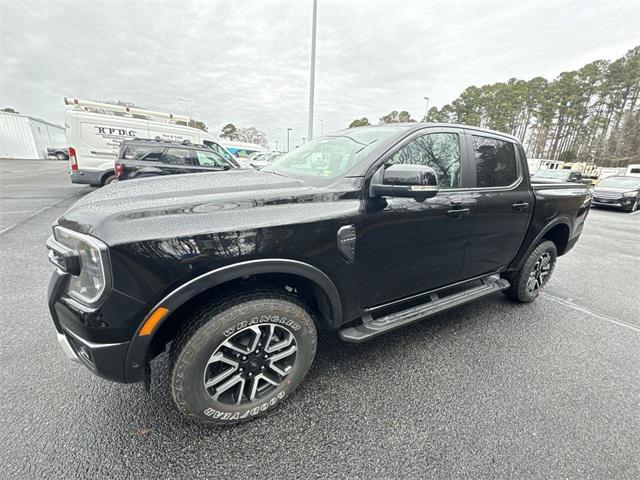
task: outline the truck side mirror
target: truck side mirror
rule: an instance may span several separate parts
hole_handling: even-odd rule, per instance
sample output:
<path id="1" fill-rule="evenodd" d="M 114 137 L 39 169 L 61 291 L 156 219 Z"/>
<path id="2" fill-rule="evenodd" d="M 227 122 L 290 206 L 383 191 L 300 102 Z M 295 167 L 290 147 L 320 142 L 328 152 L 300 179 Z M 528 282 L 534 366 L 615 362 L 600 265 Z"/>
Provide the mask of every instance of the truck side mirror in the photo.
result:
<path id="1" fill-rule="evenodd" d="M 424 165 L 406 164 L 396 164 L 388 166 L 384 165 L 373 175 L 370 187 L 370 197 L 410 197 L 420 201 L 425 199 L 434 197 L 437 193 L 439 188 L 436 174 L 433 168 Z"/>

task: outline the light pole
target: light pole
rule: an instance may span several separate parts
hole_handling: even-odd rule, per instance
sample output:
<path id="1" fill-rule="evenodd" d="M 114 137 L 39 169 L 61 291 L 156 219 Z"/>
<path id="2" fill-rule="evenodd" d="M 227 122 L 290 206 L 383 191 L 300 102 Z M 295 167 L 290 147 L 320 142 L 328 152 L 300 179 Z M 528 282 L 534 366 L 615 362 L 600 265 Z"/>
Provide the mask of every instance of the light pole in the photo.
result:
<path id="1" fill-rule="evenodd" d="M 310 74 L 309 106 L 308 135 L 309 140 L 313 140 L 313 127 L 314 105 L 314 95 L 315 73 L 316 42 L 317 5 L 317 0 L 313 0 L 312 28 Z"/>
<path id="2" fill-rule="evenodd" d="M 186 116 L 189 117 L 188 103 L 192 103 L 193 101 L 193 100 L 186 98 L 182 99 L 182 98 L 177 99 L 180 101 L 183 101 L 185 105 L 185 108 Z"/>
<path id="3" fill-rule="evenodd" d="M 291 151 L 290 150 L 290 132 L 294 129 L 287 127 L 287 152 Z"/>
<path id="4" fill-rule="evenodd" d="M 428 117 L 429 105 L 429 97 L 424 96 L 423 99 L 426 100 L 426 105 L 425 116 L 424 121 L 426 122 Z"/>
<path id="5" fill-rule="evenodd" d="M 324 132 L 324 121 L 323 119 L 319 119 L 321 126 L 321 136 L 323 136 Z"/>

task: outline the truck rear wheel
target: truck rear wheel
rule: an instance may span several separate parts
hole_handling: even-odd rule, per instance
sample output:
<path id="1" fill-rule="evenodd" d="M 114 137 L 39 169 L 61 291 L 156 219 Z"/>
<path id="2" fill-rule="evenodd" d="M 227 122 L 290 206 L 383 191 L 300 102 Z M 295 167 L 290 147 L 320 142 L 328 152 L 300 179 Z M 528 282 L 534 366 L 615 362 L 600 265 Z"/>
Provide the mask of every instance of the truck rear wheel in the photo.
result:
<path id="1" fill-rule="evenodd" d="M 314 359 L 317 341 L 315 325 L 309 314 L 295 297 L 275 289 L 262 289 L 248 294 L 231 295 L 195 313 L 174 343 L 170 382 L 173 399 L 178 410 L 190 419 L 203 423 L 221 425 L 237 423 L 255 418 L 273 409 L 295 390 L 307 373 Z"/>
<path id="2" fill-rule="evenodd" d="M 528 257 L 520 269 L 515 274 L 511 280 L 511 286 L 504 292 L 506 296 L 515 301 L 526 303 L 534 301 L 539 295 L 551 277 L 555 267 L 557 256 L 557 249 L 555 245 L 552 241 L 544 241 L 538 245 Z"/>

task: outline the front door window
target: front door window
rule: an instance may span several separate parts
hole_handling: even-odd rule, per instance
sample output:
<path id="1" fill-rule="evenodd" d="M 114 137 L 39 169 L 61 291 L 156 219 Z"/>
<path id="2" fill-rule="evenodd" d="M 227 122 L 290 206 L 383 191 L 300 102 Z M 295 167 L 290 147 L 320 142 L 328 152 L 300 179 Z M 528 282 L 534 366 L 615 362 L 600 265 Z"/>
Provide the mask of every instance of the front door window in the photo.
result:
<path id="1" fill-rule="evenodd" d="M 434 169 L 441 189 L 460 188 L 460 145 L 458 135 L 454 133 L 433 133 L 420 136 L 403 147 L 393 155 L 388 164 L 411 164 L 428 166 Z"/>

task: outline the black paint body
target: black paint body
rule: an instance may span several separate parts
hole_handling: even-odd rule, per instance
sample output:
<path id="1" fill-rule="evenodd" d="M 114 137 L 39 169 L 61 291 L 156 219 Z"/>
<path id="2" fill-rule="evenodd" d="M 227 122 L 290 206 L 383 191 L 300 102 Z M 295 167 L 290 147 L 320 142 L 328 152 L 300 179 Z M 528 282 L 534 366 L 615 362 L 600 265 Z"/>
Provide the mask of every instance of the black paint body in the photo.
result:
<path id="1" fill-rule="evenodd" d="M 112 290 L 98 308 L 81 308 L 69 302 L 63 291 L 64 275 L 55 273 L 50 290 L 50 305 L 58 331 L 68 331 L 92 343 L 118 345 L 108 366 L 95 368 L 96 373 L 117 381 L 139 381 L 142 377 L 141 369 L 151 337 L 137 337 L 137 331 L 155 306 L 167 306 L 171 311 L 205 289 L 240 277 L 272 272 L 299 275 L 315 283 L 329 300 L 328 321 L 335 330 L 350 322 L 357 322 L 365 309 L 495 271 L 508 275 L 554 226 L 561 255 L 571 248 L 580 235 L 589 207 L 590 195 L 584 186 L 573 184 L 531 185 L 524 152 L 516 138 L 469 127 L 418 123 L 412 128 L 399 129 L 396 136 L 382 143 L 355 169 L 339 179 L 294 179 L 262 171 L 234 170 L 210 174 L 158 177 L 108 186 L 81 199 L 57 221 L 58 225 L 99 238 L 109 246 Z M 443 190 L 433 197 L 419 202 L 411 198 L 371 198 L 368 189 L 373 173 L 388 157 L 417 135 L 442 131 L 459 133 L 463 140 L 461 189 Z M 489 136 L 514 143 L 519 168 L 517 183 L 507 188 L 475 188 L 474 159 L 468 138 L 469 134 Z M 458 208 L 465 214 L 450 214 Z M 125 359 L 122 344 L 128 352 Z"/>

